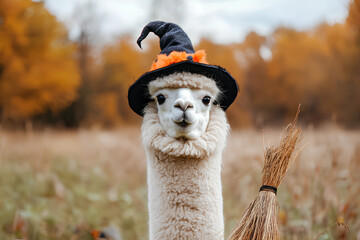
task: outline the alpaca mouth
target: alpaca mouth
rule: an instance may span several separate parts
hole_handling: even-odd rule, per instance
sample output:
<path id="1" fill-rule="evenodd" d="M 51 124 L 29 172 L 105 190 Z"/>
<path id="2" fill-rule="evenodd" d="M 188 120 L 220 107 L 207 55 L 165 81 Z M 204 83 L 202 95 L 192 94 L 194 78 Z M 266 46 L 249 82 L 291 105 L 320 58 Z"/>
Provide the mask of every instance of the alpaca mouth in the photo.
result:
<path id="1" fill-rule="evenodd" d="M 176 124 L 180 126 L 185 128 L 186 127 L 190 124 L 184 120 L 186 119 L 184 119 L 180 122 L 176 122 Z"/>

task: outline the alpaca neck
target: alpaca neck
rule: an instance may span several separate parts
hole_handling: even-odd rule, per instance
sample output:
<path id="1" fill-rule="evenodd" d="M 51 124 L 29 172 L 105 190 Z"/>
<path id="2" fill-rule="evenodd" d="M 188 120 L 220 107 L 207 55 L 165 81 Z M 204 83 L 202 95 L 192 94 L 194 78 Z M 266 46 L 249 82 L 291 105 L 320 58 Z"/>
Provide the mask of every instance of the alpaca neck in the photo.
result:
<path id="1" fill-rule="evenodd" d="M 228 127 L 223 110 L 215 109 L 211 117 L 207 131 L 201 139 L 191 140 L 180 140 L 167 137 L 158 122 L 155 109 L 147 109 L 144 119 L 142 130 L 143 140 L 146 151 L 148 168 L 149 216 L 150 240 L 159 239 L 223 239 L 224 230 L 223 207 L 221 184 L 221 156 L 225 143 Z"/>
<path id="2" fill-rule="evenodd" d="M 202 159 L 172 157 L 161 153 L 152 152 L 148 157 L 149 214 L 150 222 L 150 239 L 223 239 L 224 230 L 223 213 L 223 207 L 220 170 L 221 168 L 221 156 L 212 156 Z"/>

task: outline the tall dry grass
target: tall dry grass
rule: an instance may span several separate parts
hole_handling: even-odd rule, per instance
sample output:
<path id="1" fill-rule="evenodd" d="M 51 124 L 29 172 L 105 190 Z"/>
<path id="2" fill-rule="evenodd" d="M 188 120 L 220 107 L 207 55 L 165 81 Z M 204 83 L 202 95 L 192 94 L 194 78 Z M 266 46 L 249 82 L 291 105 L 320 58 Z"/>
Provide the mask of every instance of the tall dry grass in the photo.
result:
<path id="1" fill-rule="evenodd" d="M 69 132 L 49 131 L 37 132 L 8 132 L 0 129 L 0 239 L 9 239 L 25 237 L 29 239 L 91 239 L 90 230 L 112 225 L 116 226 L 120 229 L 124 239 L 147 239 L 146 165 L 144 152 L 141 143 L 139 127 L 114 131 L 84 130 Z M 304 130 L 304 140 L 308 145 L 286 175 L 277 196 L 280 206 L 279 217 L 283 239 L 313 239 L 330 225 L 340 219 L 344 219 L 351 229 L 347 232 L 339 228 L 332 228 L 319 239 L 360 239 L 360 132 L 333 128 L 322 130 Z M 261 174 L 263 154 L 261 132 L 252 130 L 232 131 L 224 156 L 223 175 L 224 209 L 226 221 L 226 232 L 229 233 L 248 205 L 255 197 L 261 184 Z M 279 142 L 280 130 L 264 130 L 266 145 Z"/>

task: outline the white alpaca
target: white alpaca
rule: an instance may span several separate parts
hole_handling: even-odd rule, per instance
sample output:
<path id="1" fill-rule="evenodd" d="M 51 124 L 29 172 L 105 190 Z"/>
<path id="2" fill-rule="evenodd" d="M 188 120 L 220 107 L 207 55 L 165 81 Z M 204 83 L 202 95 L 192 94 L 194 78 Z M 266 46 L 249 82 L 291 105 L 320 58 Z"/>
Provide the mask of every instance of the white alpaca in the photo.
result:
<path id="1" fill-rule="evenodd" d="M 213 105 L 214 101 L 219 96 L 219 91 L 214 81 L 201 75 L 186 73 L 177 73 L 152 81 L 149 86 L 149 92 L 156 101 L 151 103 L 146 107 L 142 129 L 142 135 L 147 157 L 148 171 L 150 234 L 150 239 L 223 239 L 224 231 L 223 206 L 221 184 L 221 155 L 224 147 L 229 126 L 228 126 L 224 112 L 218 105 Z"/>
<path id="2" fill-rule="evenodd" d="M 141 48 L 141 42 L 152 31 L 160 38 L 161 51 L 148 73 L 142 75 L 129 89 L 128 95 L 129 105 L 134 112 L 144 117 L 142 128 L 142 136 L 147 158 L 150 240 L 194 239 L 207 240 L 216 240 L 224 238 L 223 204 L 221 182 L 221 158 L 229 128 L 224 111 L 232 104 L 236 97 L 238 90 L 237 82 L 225 69 L 207 63 L 204 51 L 194 51 L 190 40 L 184 31 L 176 24 L 156 21 L 145 26 L 137 42 Z"/>

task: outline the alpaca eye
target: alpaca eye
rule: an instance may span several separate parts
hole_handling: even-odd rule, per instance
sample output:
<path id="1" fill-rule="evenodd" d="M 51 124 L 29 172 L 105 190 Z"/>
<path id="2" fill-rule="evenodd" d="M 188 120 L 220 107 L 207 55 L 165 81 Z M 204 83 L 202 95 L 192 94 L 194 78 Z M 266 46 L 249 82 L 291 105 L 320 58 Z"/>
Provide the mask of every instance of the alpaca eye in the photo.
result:
<path id="1" fill-rule="evenodd" d="M 157 100 L 157 101 L 160 105 L 164 103 L 166 99 L 164 95 L 160 94 L 156 96 Z"/>
<path id="2" fill-rule="evenodd" d="M 209 96 L 205 96 L 202 100 L 203 104 L 208 105 L 209 105 L 211 98 Z"/>

